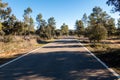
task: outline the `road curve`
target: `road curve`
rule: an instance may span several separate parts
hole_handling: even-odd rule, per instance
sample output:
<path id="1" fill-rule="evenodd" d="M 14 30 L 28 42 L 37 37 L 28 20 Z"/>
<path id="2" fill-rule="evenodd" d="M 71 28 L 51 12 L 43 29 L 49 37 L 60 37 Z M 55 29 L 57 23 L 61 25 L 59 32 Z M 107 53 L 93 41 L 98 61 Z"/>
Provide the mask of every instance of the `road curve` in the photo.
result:
<path id="1" fill-rule="evenodd" d="M 0 69 L 0 80 L 117 80 L 117 77 L 114 75 L 99 62 L 85 49 L 75 40 L 71 39 L 62 39 L 64 40 L 59 40 L 52 43 L 49 43 L 48 45 L 41 48 L 15 61 L 1 68 Z"/>

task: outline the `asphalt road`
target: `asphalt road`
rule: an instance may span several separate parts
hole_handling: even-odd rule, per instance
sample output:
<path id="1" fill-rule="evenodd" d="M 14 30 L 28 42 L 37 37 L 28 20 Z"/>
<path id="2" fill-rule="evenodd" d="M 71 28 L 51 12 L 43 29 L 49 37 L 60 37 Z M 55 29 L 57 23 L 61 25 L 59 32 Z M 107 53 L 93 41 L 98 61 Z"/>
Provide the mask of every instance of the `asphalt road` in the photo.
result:
<path id="1" fill-rule="evenodd" d="M 117 80 L 117 77 L 115 76 L 99 62 L 88 52 L 75 40 L 66 39 L 64 40 L 59 40 L 55 42 L 49 44 L 43 47 L 38 50 L 31 53 L 27 55 L 22 58 L 15 61 L 1 68 L 0 69 L 0 80 Z"/>

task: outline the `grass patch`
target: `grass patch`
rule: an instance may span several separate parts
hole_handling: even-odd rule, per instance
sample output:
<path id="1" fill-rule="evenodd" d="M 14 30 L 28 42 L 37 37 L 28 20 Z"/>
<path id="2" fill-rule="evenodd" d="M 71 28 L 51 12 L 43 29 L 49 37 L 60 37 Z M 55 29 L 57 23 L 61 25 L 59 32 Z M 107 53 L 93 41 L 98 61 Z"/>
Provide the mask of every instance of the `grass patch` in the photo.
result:
<path id="1" fill-rule="evenodd" d="M 104 62 L 111 68 L 115 70 L 119 75 L 120 73 L 120 47 L 118 43 L 115 43 L 116 42 L 112 40 L 114 43 L 110 42 L 112 41 L 110 40 L 107 40 L 106 44 L 104 43 L 96 43 L 94 46 L 93 44 L 88 42 L 89 41 L 81 41 L 79 42 L 83 43 L 86 48 L 87 48 L 99 58 Z M 120 42 L 119 40 L 118 42 Z"/>
<path id="2" fill-rule="evenodd" d="M 21 40 L 14 42 L 2 43 L 1 41 L 0 45 L 3 45 L 1 46 L 0 47 L 0 51 L 2 51 L 0 54 L 0 64 L 2 64 L 8 61 L 20 56 L 27 53 L 28 52 L 37 48 L 46 44 L 54 41 L 54 39 L 50 40 L 44 40 L 46 41 L 42 40 L 38 42 L 36 39 L 31 39 L 30 41 L 22 40 Z"/>

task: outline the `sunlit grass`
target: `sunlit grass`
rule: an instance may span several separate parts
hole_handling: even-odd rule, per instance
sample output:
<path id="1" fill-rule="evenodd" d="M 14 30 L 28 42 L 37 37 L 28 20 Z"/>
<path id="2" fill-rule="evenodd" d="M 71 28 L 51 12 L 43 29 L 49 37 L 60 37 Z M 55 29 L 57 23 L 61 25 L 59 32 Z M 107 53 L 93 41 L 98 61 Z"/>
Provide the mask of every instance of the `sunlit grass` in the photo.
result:
<path id="1" fill-rule="evenodd" d="M 10 60 L 11 59 L 15 58 L 28 52 L 39 47 L 41 47 L 46 44 L 50 43 L 54 41 L 54 39 L 47 40 L 43 40 L 43 41 L 39 43 L 35 40 L 37 39 L 32 39 L 34 40 L 28 41 L 23 40 L 21 41 L 22 40 L 15 42 L 2 43 L 1 41 L 0 46 L 1 44 L 0 48 L 0 52 L 1 50 L 0 55 L 0 64 Z"/>
<path id="2" fill-rule="evenodd" d="M 94 44 L 89 42 L 86 40 L 82 41 L 81 41 L 84 45 L 84 46 L 90 50 L 92 52 L 104 62 L 111 68 L 113 68 L 116 72 L 120 74 L 120 43 L 119 45 L 120 40 L 107 40 L 103 41 L 106 43 L 96 43 L 94 46 Z"/>

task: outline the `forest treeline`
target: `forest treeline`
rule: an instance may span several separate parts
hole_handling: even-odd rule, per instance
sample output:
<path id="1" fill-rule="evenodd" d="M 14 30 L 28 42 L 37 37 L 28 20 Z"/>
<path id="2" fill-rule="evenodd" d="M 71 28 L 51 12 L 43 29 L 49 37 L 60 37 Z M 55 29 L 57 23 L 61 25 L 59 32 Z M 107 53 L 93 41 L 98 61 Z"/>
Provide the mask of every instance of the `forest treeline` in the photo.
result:
<path id="1" fill-rule="evenodd" d="M 116 25 L 115 19 L 110 16 L 110 15 L 105 12 L 107 11 L 103 11 L 102 8 L 95 6 L 97 7 L 95 7 L 92 9 L 92 13 L 88 16 L 87 17 L 86 13 L 84 14 L 82 19 L 81 20 L 77 20 L 76 23 L 76 29 L 75 31 L 78 36 L 84 35 L 84 36 L 88 37 L 90 41 L 97 42 L 99 42 L 101 40 L 106 39 L 112 36 L 117 36 L 117 38 L 120 38 L 120 17 L 117 21 L 117 23 Z M 107 0 L 106 4 L 109 6 L 112 6 L 113 7 L 111 11 L 114 13 L 116 12 L 120 12 L 120 0 Z"/>
<path id="2" fill-rule="evenodd" d="M 76 35 L 80 37 L 82 35 L 89 38 L 90 41 L 99 42 L 99 41 L 108 38 L 106 37 L 115 36 L 120 36 L 120 20 L 119 18 L 117 24 L 115 24 L 115 19 L 113 18 L 99 7 L 94 7 L 91 14 L 87 16 L 86 12 L 85 14 L 84 14 L 82 19 L 78 20 L 76 20 L 75 25 L 75 30 L 69 30 L 69 26 L 68 25 L 64 23 L 61 25 L 61 29 L 57 29 L 56 26 L 56 22 L 54 17 L 50 17 L 47 21 L 44 19 L 43 20 L 43 16 L 40 12 L 37 16 L 36 14 L 36 20 L 35 22 L 31 15 L 33 12 L 31 8 L 29 7 L 23 11 L 23 19 L 22 21 L 16 18 L 16 17 L 13 13 L 12 15 L 12 10 L 9 6 L 8 8 L 8 3 L 2 2 L 2 0 L 0 0 L 0 39 L 1 41 L 5 41 L 7 39 L 9 41 L 10 36 L 25 36 L 36 35 L 43 39 L 49 39 L 54 38 L 65 35 Z M 37 28 L 35 25 L 36 21 L 37 23 Z M 106 3 L 110 4 L 109 2 Z"/>
<path id="3" fill-rule="evenodd" d="M 1 2 L 3 1 L 1 0 L 0 1 L 0 33 L 1 39 L 5 40 L 5 39 L 7 35 L 9 39 L 10 36 L 22 36 L 20 35 L 24 36 L 37 35 L 41 38 L 44 39 L 49 39 L 60 36 L 61 35 L 68 35 L 68 24 L 67 26 L 64 22 L 62 26 L 61 24 L 61 29 L 56 29 L 56 22 L 54 17 L 50 17 L 46 22 L 45 18 L 44 20 L 42 15 L 40 12 L 37 16 L 36 14 L 36 20 L 35 22 L 31 15 L 33 12 L 31 8 L 29 7 L 23 11 L 23 19 L 22 21 L 16 18 L 16 17 L 14 14 L 10 14 L 12 13 L 12 10 L 9 6 L 8 8 L 8 3 Z M 37 23 L 37 27 L 36 28 L 35 23 Z"/>
<path id="4" fill-rule="evenodd" d="M 84 35 L 84 36 L 88 37 L 90 41 L 99 42 L 101 40 L 108 38 L 112 36 L 118 36 L 119 38 L 120 34 L 120 19 L 119 17 L 118 22 L 116 25 L 115 20 L 115 19 L 110 16 L 110 15 L 105 12 L 107 11 L 103 11 L 102 8 L 98 7 L 94 7 L 91 14 L 88 16 L 87 17 L 86 13 L 84 14 L 82 19 L 81 20 L 77 20 L 76 23 L 76 32 L 78 36 Z"/>

